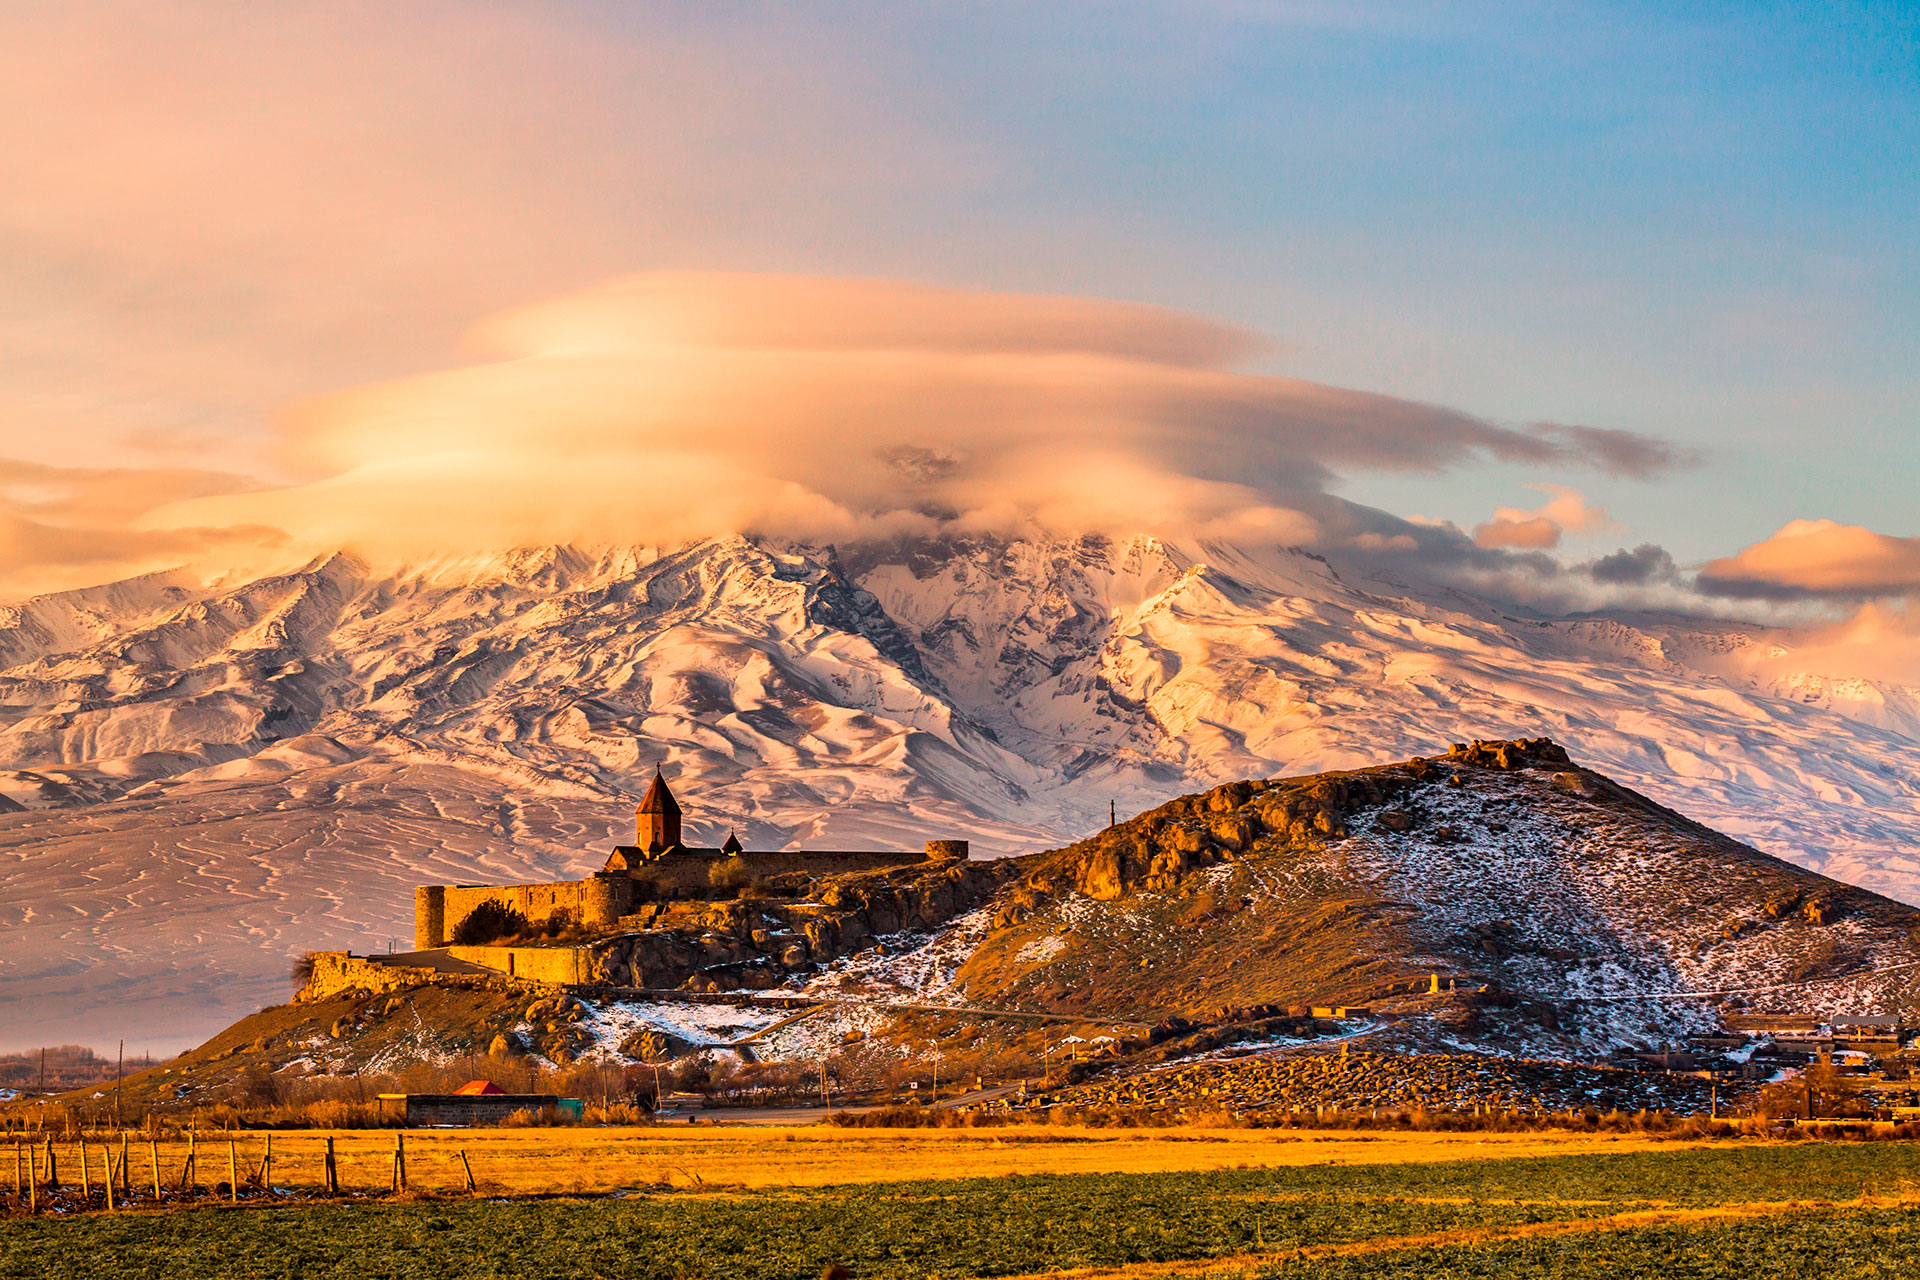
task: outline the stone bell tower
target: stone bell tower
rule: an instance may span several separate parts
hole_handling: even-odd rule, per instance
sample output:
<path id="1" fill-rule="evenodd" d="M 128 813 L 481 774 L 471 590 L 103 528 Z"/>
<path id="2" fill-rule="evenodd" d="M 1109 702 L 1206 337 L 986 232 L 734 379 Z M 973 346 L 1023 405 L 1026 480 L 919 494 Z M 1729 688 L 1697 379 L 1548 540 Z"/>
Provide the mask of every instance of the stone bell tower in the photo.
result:
<path id="1" fill-rule="evenodd" d="M 657 767 L 656 775 L 636 811 L 636 845 L 651 857 L 681 845 L 681 809 Z"/>

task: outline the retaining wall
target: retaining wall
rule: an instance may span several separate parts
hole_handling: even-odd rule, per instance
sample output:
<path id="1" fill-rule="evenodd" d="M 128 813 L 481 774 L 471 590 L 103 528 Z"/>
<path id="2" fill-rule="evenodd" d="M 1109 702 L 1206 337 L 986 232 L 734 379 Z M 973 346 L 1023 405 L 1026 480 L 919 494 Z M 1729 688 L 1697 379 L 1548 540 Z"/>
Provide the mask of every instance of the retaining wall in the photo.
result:
<path id="1" fill-rule="evenodd" d="M 295 997 L 296 1002 L 321 1001 L 350 990 L 364 990 L 373 994 L 381 994 L 419 985 L 436 977 L 430 971 L 376 963 L 369 959 L 342 952 L 314 952 L 312 977 Z"/>
<path id="2" fill-rule="evenodd" d="M 592 980 L 591 960 L 587 948 L 571 946 L 456 946 L 447 947 L 449 954 L 457 959 L 482 966 L 503 975 L 529 981 L 568 984 L 586 983 Z"/>

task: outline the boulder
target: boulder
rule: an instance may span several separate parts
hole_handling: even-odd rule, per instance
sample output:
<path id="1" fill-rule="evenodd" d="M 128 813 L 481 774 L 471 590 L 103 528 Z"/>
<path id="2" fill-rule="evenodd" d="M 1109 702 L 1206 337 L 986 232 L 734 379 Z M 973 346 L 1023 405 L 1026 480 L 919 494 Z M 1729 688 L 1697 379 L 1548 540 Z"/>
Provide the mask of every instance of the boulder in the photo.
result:
<path id="1" fill-rule="evenodd" d="M 619 1052 L 628 1059 L 643 1062 L 659 1062 L 677 1057 L 695 1048 L 689 1042 L 660 1030 L 648 1028 L 635 1031 L 620 1043 Z"/>

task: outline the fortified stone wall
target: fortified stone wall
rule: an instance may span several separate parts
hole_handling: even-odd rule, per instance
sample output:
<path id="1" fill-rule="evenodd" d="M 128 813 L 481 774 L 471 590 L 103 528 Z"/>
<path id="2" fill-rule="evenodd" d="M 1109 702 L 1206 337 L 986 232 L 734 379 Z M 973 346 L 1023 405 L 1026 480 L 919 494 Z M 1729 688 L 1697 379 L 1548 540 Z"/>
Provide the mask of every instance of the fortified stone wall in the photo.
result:
<path id="1" fill-rule="evenodd" d="M 491 901 L 510 908 L 537 924 L 564 910 L 583 925 L 609 927 L 632 906 L 634 885 L 623 875 L 596 874 L 587 880 L 502 886 L 421 886 L 416 889 L 416 949 L 425 950 L 446 946 L 459 924 L 481 904 Z"/>
<path id="2" fill-rule="evenodd" d="M 348 952 L 314 952 L 312 978 L 294 995 L 294 1003 L 320 1002 L 346 994 L 378 996 L 427 984 L 512 990 L 540 990 L 542 985 L 577 985 L 592 982 L 593 964 L 588 949 L 580 947 L 450 947 L 453 956 L 492 970 L 488 975 L 442 973 L 429 968 L 411 967 L 402 959 L 355 956 Z"/>
<path id="3" fill-rule="evenodd" d="M 730 855 L 717 851 L 681 851 L 637 866 L 630 872 L 601 872 L 580 881 L 490 886 L 421 886 L 416 889 L 416 950 L 428 950 L 446 946 L 461 922 L 481 904 L 491 901 L 513 909 L 537 925 L 562 910 L 588 928 L 611 929 L 640 902 L 704 895 L 712 885 L 716 867 L 724 865 L 728 874 L 750 881 L 793 874 L 830 875 L 906 866 L 926 861 L 966 861 L 970 852 L 967 841 L 927 841 L 925 853 L 873 851 L 746 852 Z"/>
<path id="4" fill-rule="evenodd" d="M 724 865 L 729 873 L 753 881 L 791 874 L 830 875 L 912 865 L 929 856 L 911 852 L 859 851 L 747 852 L 733 855 L 703 850 L 678 852 L 636 866 L 628 874 L 636 886 L 635 901 L 702 894 L 711 885 L 716 866 Z M 961 852 L 947 856 L 965 857 L 966 842 L 931 842 L 950 846 L 957 844 Z"/>

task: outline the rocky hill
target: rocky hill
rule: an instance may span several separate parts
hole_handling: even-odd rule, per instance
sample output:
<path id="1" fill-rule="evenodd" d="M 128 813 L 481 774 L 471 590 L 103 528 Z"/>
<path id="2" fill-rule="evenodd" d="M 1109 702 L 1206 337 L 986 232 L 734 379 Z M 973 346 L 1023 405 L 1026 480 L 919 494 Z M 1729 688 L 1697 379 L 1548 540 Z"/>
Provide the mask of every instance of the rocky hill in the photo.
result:
<path id="1" fill-rule="evenodd" d="M 666 764 L 697 837 L 717 842 L 731 826 L 754 846 L 916 847 L 932 834 L 969 838 L 987 856 L 1050 849 L 1105 821 L 1109 802 L 1130 813 L 1238 779 L 1375 765 L 1471 737 L 1555 736 L 1622 783 L 1809 868 L 1919 901 L 1920 703 L 1911 690 L 1804 673 L 1768 631 L 1701 619 L 1525 616 L 1451 592 L 1358 576 L 1306 553 L 1172 546 L 1153 540 L 953 541 L 824 549 L 733 538 L 678 548 L 546 549 L 379 571 L 344 554 L 255 581 L 209 583 L 173 573 L 43 598 L 0 609 L 0 798 L 0 892 L 0 1025 L 39 1039 L 179 1043 L 283 995 L 286 965 L 315 945 L 377 951 L 407 934 L 412 884 L 573 878 L 597 866 L 656 762 Z"/>
<path id="2" fill-rule="evenodd" d="M 1920 911 L 1753 850 L 1572 762 L 1557 744 L 1541 740 L 1457 746 L 1448 755 L 1355 771 L 1227 785 L 1170 802 L 1072 846 L 1028 858 L 990 906 L 925 944 L 949 962 L 937 989 L 973 1003 L 1204 1022 L 1236 1007 L 1358 1004 L 1404 1014 L 1404 1037 L 1550 1056 L 1593 1056 L 1624 1045 L 1655 1045 L 1710 1028 L 1721 1011 L 1920 1012 Z M 848 967 L 843 989 L 885 990 L 896 972 L 908 975 L 900 989 L 924 991 L 910 954 Z M 1436 983 L 1454 994 L 1418 1002 Z"/>
<path id="3" fill-rule="evenodd" d="M 330 992 L 244 1021 L 139 1087 L 204 1092 L 245 1072 L 384 1072 L 484 1053 L 555 1066 L 677 1057 L 715 1051 L 772 1062 L 845 1053 L 879 1062 L 915 1062 L 936 1045 L 957 1060 L 988 1041 L 1025 1062 L 1054 1046 L 1100 1040 L 1133 1065 L 1348 1037 L 1367 1049 L 1588 1062 L 1621 1048 L 1649 1049 L 1713 1030 L 1729 1012 L 1920 1013 L 1920 911 L 1763 854 L 1573 763 L 1556 743 L 1537 739 L 1458 745 L 1446 754 L 1360 770 L 1232 783 L 1166 803 L 1061 849 L 985 864 L 942 864 L 816 877 L 798 875 L 752 899 L 668 903 L 650 927 L 593 942 L 597 981 L 561 996 L 516 979 L 396 970 L 390 989 Z M 685 997 L 641 996 L 631 985 L 682 987 Z"/>

